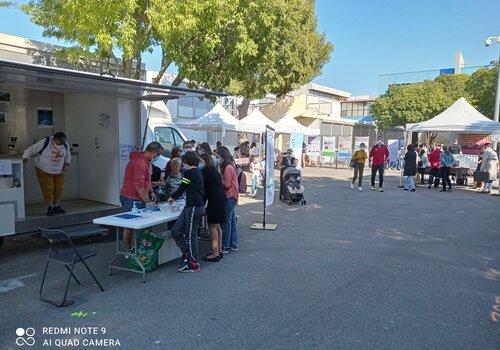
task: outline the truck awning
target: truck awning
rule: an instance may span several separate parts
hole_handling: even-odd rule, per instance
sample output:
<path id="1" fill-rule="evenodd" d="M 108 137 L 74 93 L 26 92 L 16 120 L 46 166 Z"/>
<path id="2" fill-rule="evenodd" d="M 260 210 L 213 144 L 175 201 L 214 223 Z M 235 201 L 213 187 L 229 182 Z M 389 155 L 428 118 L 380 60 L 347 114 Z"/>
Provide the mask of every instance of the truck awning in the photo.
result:
<path id="1" fill-rule="evenodd" d="M 2 83 L 26 88 L 39 89 L 54 91 L 66 91 L 102 94 L 140 99 L 149 99 L 145 96 L 154 95 L 159 99 L 175 99 L 187 95 L 192 96 L 209 97 L 226 96 L 228 94 L 198 89 L 192 89 L 151 83 L 139 80 L 102 75 L 94 73 L 78 71 L 67 69 L 6 60 L 0 59 L 0 85 Z"/>

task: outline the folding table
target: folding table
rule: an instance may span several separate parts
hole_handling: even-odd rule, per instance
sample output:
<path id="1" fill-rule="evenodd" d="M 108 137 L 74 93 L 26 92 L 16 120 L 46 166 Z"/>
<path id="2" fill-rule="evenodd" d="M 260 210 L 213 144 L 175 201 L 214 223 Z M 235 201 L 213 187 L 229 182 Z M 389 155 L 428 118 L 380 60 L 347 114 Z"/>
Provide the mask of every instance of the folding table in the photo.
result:
<path id="1" fill-rule="evenodd" d="M 169 205 L 167 205 L 165 210 L 159 211 L 148 212 L 144 209 L 140 210 L 136 213 L 129 212 L 102 217 L 94 219 L 93 224 L 102 225 L 115 227 L 116 237 L 116 254 L 110 262 L 109 265 L 111 276 L 113 268 L 114 269 L 122 270 L 142 274 L 142 281 L 144 284 L 146 272 L 143 265 L 139 260 L 137 254 L 137 240 L 135 236 L 136 230 L 147 228 L 177 220 L 185 204 L 185 200 L 179 200 L 177 203 L 179 209 L 175 211 L 171 210 Z M 134 247 L 133 251 L 124 251 L 120 250 L 120 228 L 134 229 L 133 234 Z M 125 266 L 118 266 L 113 264 L 114 262 L 120 255 L 128 256 L 129 259 L 133 259 L 141 269 L 140 271 L 135 269 L 129 268 Z"/>

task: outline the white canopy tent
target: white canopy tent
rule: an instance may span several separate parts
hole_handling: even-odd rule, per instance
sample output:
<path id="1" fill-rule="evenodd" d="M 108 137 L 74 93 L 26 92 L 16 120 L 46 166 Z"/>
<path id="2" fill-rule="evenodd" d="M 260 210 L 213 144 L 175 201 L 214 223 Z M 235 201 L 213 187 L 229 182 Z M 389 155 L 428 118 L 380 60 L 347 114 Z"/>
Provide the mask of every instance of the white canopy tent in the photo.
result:
<path id="1" fill-rule="evenodd" d="M 432 119 L 420 123 L 406 124 L 406 132 L 449 132 L 466 133 L 489 134 L 500 133 L 500 123 L 492 120 L 484 116 L 468 103 L 466 99 L 462 97 L 453 104 L 447 109 Z"/>
<path id="2" fill-rule="evenodd" d="M 245 123 L 244 123 L 236 118 L 219 103 L 217 103 L 211 110 L 202 116 L 194 120 L 180 123 L 181 122 L 176 123 L 179 127 L 194 130 L 204 130 L 216 132 L 234 131 L 260 133 L 261 129 L 257 126 Z"/>
<path id="3" fill-rule="evenodd" d="M 278 129 L 283 133 L 292 133 L 303 134 L 307 136 L 316 136 L 320 135 L 320 130 L 316 129 L 312 129 L 301 124 L 293 117 L 287 113 L 280 119 L 276 123 Z"/>
<path id="4" fill-rule="evenodd" d="M 266 126 L 270 126 L 271 128 L 275 129 L 276 132 L 281 132 L 278 128 L 277 124 L 266 116 L 261 112 L 260 108 L 255 108 L 252 112 L 242 119 L 241 118 L 241 122 L 247 124 L 255 126 L 260 128 L 262 133 L 266 131 Z"/>

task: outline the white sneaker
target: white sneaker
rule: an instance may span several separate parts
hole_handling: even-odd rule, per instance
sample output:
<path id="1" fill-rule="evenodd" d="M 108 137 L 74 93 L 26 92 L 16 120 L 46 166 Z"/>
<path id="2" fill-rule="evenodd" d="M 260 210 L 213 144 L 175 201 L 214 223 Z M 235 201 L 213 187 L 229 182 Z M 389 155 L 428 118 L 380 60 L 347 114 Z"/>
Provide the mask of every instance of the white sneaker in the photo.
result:
<path id="1" fill-rule="evenodd" d="M 355 188 L 354 184 L 351 183 L 350 188 L 353 189 Z"/>
<path id="2" fill-rule="evenodd" d="M 362 187 L 358 187 L 358 191 L 363 191 L 363 188 Z"/>

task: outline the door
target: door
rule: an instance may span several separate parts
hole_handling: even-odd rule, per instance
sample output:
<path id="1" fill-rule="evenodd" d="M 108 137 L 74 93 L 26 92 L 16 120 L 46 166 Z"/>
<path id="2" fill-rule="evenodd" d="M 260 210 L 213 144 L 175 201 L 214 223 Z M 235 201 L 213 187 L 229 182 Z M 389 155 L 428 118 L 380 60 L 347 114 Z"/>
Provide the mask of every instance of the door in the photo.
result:
<path id="1" fill-rule="evenodd" d="M 79 192 L 81 198 L 104 203 L 119 205 L 119 156 L 117 110 L 117 97 L 92 94 L 69 94 L 67 106 L 69 110 L 68 117 L 70 121 L 68 127 L 72 143 L 78 143 L 79 161 Z"/>

